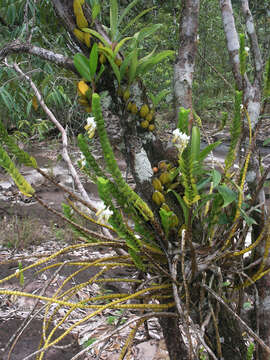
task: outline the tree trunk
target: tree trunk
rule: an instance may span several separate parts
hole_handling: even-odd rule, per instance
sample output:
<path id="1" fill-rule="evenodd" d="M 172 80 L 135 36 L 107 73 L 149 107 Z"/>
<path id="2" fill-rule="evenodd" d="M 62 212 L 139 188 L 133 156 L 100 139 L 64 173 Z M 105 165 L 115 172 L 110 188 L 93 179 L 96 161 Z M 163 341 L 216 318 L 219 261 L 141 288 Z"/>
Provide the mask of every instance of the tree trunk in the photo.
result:
<path id="1" fill-rule="evenodd" d="M 192 83 L 195 63 L 195 59 L 197 48 L 197 41 L 198 21 L 200 2 L 199 0 L 187 0 L 183 1 L 181 17 L 180 18 L 180 39 L 178 55 L 174 68 L 174 86 L 175 108 L 176 114 L 178 114 L 179 108 L 181 106 L 187 109 L 192 109 Z M 192 118 L 192 111 L 191 113 L 191 120 Z"/>
<path id="2" fill-rule="evenodd" d="M 174 318 L 166 318 L 162 317 L 158 320 L 161 326 L 167 349 L 169 353 L 170 360 L 184 360 L 188 359 L 188 358 L 187 348 L 182 338 L 179 326 L 179 320 Z"/>

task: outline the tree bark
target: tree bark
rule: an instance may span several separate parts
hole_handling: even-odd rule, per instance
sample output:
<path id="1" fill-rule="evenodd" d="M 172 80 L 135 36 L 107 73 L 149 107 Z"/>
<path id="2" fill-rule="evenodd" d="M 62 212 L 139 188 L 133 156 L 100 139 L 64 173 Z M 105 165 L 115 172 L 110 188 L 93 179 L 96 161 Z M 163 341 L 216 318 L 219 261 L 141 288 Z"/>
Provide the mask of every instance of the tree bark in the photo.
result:
<path id="1" fill-rule="evenodd" d="M 61 54 L 58 54 L 46 49 L 38 47 L 29 43 L 22 43 L 17 40 L 8 44 L 0 50 L 0 60 L 11 54 L 16 53 L 27 53 L 38 57 L 45 60 L 56 64 L 57 65 L 72 71 L 77 72 L 72 59 Z"/>
<path id="2" fill-rule="evenodd" d="M 186 346 L 182 338 L 179 327 L 179 320 L 174 318 L 164 318 L 162 316 L 159 320 L 163 333 L 163 334 L 167 348 L 167 349 L 169 353 L 170 360 L 186 360 L 188 359 L 188 355 Z"/>
<path id="3" fill-rule="evenodd" d="M 237 33 L 234 22 L 232 6 L 230 0 L 220 0 L 220 4 L 226 38 L 234 76 L 238 89 L 243 91 L 244 105 L 249 115 L 253 134 L 260 125 L 259 117 L 261 109 L 262 87 L 262 78 L 263 66 L 261 54 L 258 43 L 253 18 L 249 8 L 249 4 L 248 0 L 242 0 L 242 10 L 245 20 L 246 30 L 250 41 L 252 60 L 253 58 L 254 79 L 252 84 L 245 73 L 243 77 L 240 73 L 239 44 Z M 269 273 L 257 282 L 257 286 L 259 297 L 258 315 L 259 321 L 259 334 L 262 340 L 269 346 L 270 343 L 270 275 Z M 253 156 L 251 158 L 246 179 L 252 198 L 255 193 L 260 178 L 259 161 L 256 155 L 256 146 L 254 146 Z M 256 204 L 263 204 L 261 207 L 261 214 L 253 213 L 250 215 L 254 217 L 258 224 L 253 226 L 252 237 L 254 242 L 262 229 L 267 215 L 264 205 L 265 199 L 265 195 L 262 188 L 257 196 Z M 260 360 L 265 360 L 269 359 L 269 355 L 263 348 L 259 348 L 258 355 Z M 257 249 L 259 254 L 263 256 L 265 249 L 265 243 L 261 242 Z M 244 134 L 248 135 L 248 126 L 247 119 L 245 119 L 244 128 Z M 268 257 L 266 266 L 269 267 L 270 261 Z M 247 142 L 247 138 L 243 141 Z"/>
<path id="4" fill-rule="evenodd" d="M 200 2 L 199 0 L 187 0 L 183 2 L 179 30 L 180 34 L 180 38 L 178 56 L 174 68 L 174 86 L 175 108 L 176 116 L 178 113 L 180 105 L 181 106 L 187 109 L 192 109 L 192 84 L 195 65 L 195 60 L 197 48 L 197 42 L 198 22 Z M 192 119 L 192 110 L 191 112 L 190 119 Z"/>

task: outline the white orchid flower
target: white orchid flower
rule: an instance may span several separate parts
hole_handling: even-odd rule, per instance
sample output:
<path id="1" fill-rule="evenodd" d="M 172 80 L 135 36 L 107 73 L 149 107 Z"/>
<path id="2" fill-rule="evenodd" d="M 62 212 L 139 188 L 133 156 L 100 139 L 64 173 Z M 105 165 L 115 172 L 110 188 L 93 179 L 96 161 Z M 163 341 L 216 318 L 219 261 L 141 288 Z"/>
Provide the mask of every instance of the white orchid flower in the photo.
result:
<path id="1" fill-rule="evenodd" d="M 88 117 L 87 120 L 87 125 L 84 127 L 85 129 L 88 133 L 88 135 L 90 139 L 93 138 L 93 137 L 95 133 L 96 127 L 96 123 L 94 119 L 96 118 L 92 117 Z"/>
<path id="2" fill-rule="evenodd" d="M 179 152 L 179 155 L 181 155 L 184 150 L 187 146 L 189 142 L 190 138 L 190 136 L 186 135 L 187 134 L 181 132 L 179 129 L 175 129 L 173 132 L 173 137 L 172 141 L 177 148 Z"/>
<path id="3" fill-rule="evenodd" d="M 108 209 L 104 203 L 105 202 L 100 202 L 102 203 L 97 203 L 97 207 L 98 211 L 96 213 L 97 219 L 98 217 L 97 222 L 101 224 L 105 224 L 109 222 L 108 221 L 110 217 L 113 213 L 112 211 Z"/>

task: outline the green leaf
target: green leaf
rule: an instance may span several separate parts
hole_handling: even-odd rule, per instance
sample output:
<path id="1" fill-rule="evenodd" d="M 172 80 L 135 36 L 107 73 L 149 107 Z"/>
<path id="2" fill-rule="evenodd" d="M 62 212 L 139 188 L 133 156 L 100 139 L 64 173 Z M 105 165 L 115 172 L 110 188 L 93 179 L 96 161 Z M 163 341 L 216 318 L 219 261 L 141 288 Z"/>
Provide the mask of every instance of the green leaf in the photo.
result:
<path id="1" fill-rule="evenodd" d="M 267 139 L 263 142 L 263 146 L 265 146 L 269 144 L 270 142 L 270 138 Z"/>
<path id="2" fill-rule="evenodd" d="M 199 160 L 200 148 L 200 131 L 198 127 L 197 126 L 193 126 L 192 128 L 191 145 L 191 155 L 195 161 L 197 161 Z"/>
<path id="3" fill-rule="evenodd" d="M 243 304 L 243 308 L 246 310 L 253 308 L 252 307 L 251 303 L 250 302 L 246 302 Z"/>
<path id="4" fill-rule="evenodd" d="M 101 9 L 100 5 L 98 1 L 95 1 L 95 2 L 92 8 L 92 20 L 94 21 L 97 17 L 99 14 L 101 10 Z"/>
<path id="5" fill-rule="evenodd" d="M 157 64 L 162 61 L 166 58 L 170 56 L 174 56 L 175 54 L 175 52 L 171 50 L 165 50 L 161 52 L 155 55 L 154 55 L 146 61 L 142 63 L 138 66 L 137 74 L 139 75 L 143 75 L 144 74 L 150 70 Z"/>
<path id="6" fill-rule="evenodd" d="M 133 7 L 137 4 L 139 0 L 133 0 L 125 9 L 122 13 L 119 18 L 118 25 L 119 27 L 125 17 Z"/>
<path id="7" fill-rule="evenodd" d="M 188 220 L 189 210 L 186 204 L 182 198 L 178 193 L 173 190 L 169 189 L 168 192 L 172 192 L 177 199 L 179 203 L 182 208 L 184 216 L 185 222 L 185 224 L 188 224 Z"/>
<path id="8" fill-rule="evenodd" d="M 213 184 L 213 188 L 214 188 L 219 185 L 220 182 L 222 177 L 221 176 L 221 175 L 217 170 L 213 169 L 211 173 Z"/>
<path id="9" fill-rule="evenodd" d="M 98 82 L 105 69 L 105 67 L 102 63 L 99 71 L 96 77 L 96 82 Z"/>
<path id="10" fill-rule="evenodd" d="M 120 73 L 119 69 L 114 60 L 112 57 L 106 54 L 106 56 L 113 70 L 117 80 L 120 85 L 121 79 Z"/>
<path id="11" fill-rule="evenodd" d="M 16 17 L 16 8 L 15 4 L 12 4 L 8 6 L 7 15 L 7 20 L 8 24 L 13 25 L 15 21 Z"/>
<path id="12" fill-rule="evenodd" d="M 87 81 L 91 81 L 92 78 L 91 77 L 90 66 L 89 61 L 86 56 L 80 53 L 78 53 L 74 55 L 74 64 L 77 70 L 82 77 Z"/>
<path id="13" fill-rule="evenodd" d="M 110 21 L 111 39 L 113 41 L 117 40 L 116 39 L 118 28 L 118 5 L 117 0 L 110 0 Z"/>
<path id="14" fill-rule="evenodd" d="M 167 236 L 171 227 L 171 218 L 173 214 L 173 212 L 171 211 L 166 211 L 165 209 L 161 208 L 159 212 L 161 218 L 161 222 L 166 236 Z"/>
<path id="15" fill-rule="evenodd" d="M 131 62 L 129 70 L 129 85 L 131 85 L 134 80 L 136 76 L 138 63 L 138 49 L 136 48 L 132 51 L 133 55 L 131 58 Z"/>
<path id="16" fill-rule="evenodd" d="M 103 36 L 101 35 L 96 31 L 88 28 L 81 29 L 84 31 L 84 32 L 92 34 L 94 36 L 100 40 L 104 45 L 104 46 L 109 47 L 110 47 L 109 43 L 105 40 Z"/>
<path id="17" fill-rule="evenodd" d="M 9 110 L 10 112 L 13 108 L 13 100 L 11 96 L 7 90 L 3 87 L 1 87 L 0 90 L 0 94 L 4 103 Z"/>
<path id="18" fill-rule="evenodd" d="M 140 42 L 146 38 L 153 34 L 157 31 L 162 27 L 162 24 L 154 24 L 154 25 L 147 27 L 146 27 L 142 29 L 137 33 L 134 35 L 134 39 L 135 37 L 139 43 Z"/>
<path id="19" fill-rule="evenodd" d="M 27 118 L 29 116 L 32 106 L 32 100 L 30 100 L 27 105 L 26 112 Z"/>
<path id="20" fill-rule="evenodd" d="M 94 43 L 91 50 L 89 59 L 90 65 L 90 73 L 91 79 L 94 79 L 96 73 L 98 62 L 98 47 L 97 43 Z"/>
<path id="21" fill-rule="evenodd" d="M 216 142 L 209 145 L 202 150 L 199 155 L 199 162 L 201 162 L 208 156 L 210 152 L 214 150 L 215 148 L 221 144 L 221 141 L 220 140 Z"/>
<path id="22" fill-rule="evenodd" d="M 245 221 L 248 226 L 257 225 L 257 223 L 254 218 L 251 217 L 246 214 L 246 212 L 242 209 L 240 209 L 240 211 L 242 215 L 245 220 Z"/>
<path id="23" fill-rule="evenodd" d="M 149 97 L 150 97 L 155 108 L 158 105 L 162 99 L 169 93 L 170 93 L 170 90 L 166 89 L 163 89 L 163 90 L 159 92 L 156 96 L 154 94 L 150 93 L 149 92 Z"/>
<path id="24" fill-rule="evenodd" d="M 184 107 L 180 107 L 178 115 L 178 129 L 183 133 L 188 134 L 188 121 L 189 117 L 190 109 L 185 109 Z"/>
<path id="25" fill-rule="evenodd" d="M 115 54 L 113 55 L 117 55 L 117 54 L 120 50 L 121 48 L 127 41 L 132 39 L 132 37 L 127 37 L 123 39 L 116 45 L 116 46 L 113 53 Z"/>
<path id="26" fill-rule="evenodd" d="M 126 34 L 128 29 L 134 24 L 137 23 L 140 18 L 146 14 L 154 9 L 156 7 L 152 7 L 152 8 L 147 9 L 143 11 L 129 22 L 125 27 L 120 33 L 121 34 Z"/>
<path id="27" fill-rule="evenodd" d="M 125 58 L 120 67 L 120 76 L 122 80 L 124 75 L 125 75 L 126 71 L 126 70 L 128 67 L 133 56 L 133 52 L 132 52 L 128 54 Z"/>
<path id="28" fill-rule="evenodd" d="M 237 199 L 237 194 L 225 185 L 223 184 L 219 186 L 218 185 L 217 189 L 220 195 L 222 196 L 224 203 L 222 207 L 226 207 Z"/>
<path id="29" fill-rule="evenodd" d="M 87 348 L 88 347 L 92 344 L 98 339 L 95 338 L 91 338 L 89 339 L 82 344 L 83 348 Z"/>

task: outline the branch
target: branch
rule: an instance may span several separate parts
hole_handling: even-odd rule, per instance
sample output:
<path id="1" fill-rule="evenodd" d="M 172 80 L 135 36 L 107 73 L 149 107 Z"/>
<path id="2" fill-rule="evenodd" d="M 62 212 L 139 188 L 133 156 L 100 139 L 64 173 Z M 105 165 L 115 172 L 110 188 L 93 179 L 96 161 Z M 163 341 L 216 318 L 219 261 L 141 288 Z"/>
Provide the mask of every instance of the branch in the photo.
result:
<path id="1" fill-rule="evenodd" d="M 14 63 L 13 66 L 16 72 L 20 74 L 22 77 L 28 81 L 34 92 L 34 93 L 42 108 L 47 115 L 50 120 L 56 127 L 62 135 L 62 142 L 63 146 L 62 153 L 63 158 L 66 163 L 73 179 L 82 197 L 86 200 L 90 207 L 96 208 L 95 202 L 91 201 L 80 180 L 78 175 L 72 163 L 67 150 L 68 142 L 67 135 L 65 130 L 45 103 L 40 93 L 35 85 L 29 76 L 25 75 L 16 63 Z"/>
<path id="2" fill-rule="evenodd" d="M 263 67 L 263 63 L 256 33 L 254 24 L 253 17 L 249 8 L 249 5 L 248 0 L 242 0 L 242 11 L 245 17 L 246 25 L 247 32 L 250 40 L 251 46 L 252 56 L 254 64 L 255 70 L 255 80 L 257 80 L 260 86 L 262 79 Z"/>
<path id="3" fill-rule="evenodd" d="M 54 63 L 62 67 L 72 71 L 76 73 L 76 69 L 73 63 L 73 60 L 68 57 L 63 56 L 62 54 L 58 54 L 46 49 L 38 47 L 29 43 L 22 43 L 17 40 L 13 42 L 8 44 L 0 50 L 0 60 L 3 60 L 7 56 L 11 54 L 18 53 L 26 53 L 37 56 L 43 59 Z"/>

